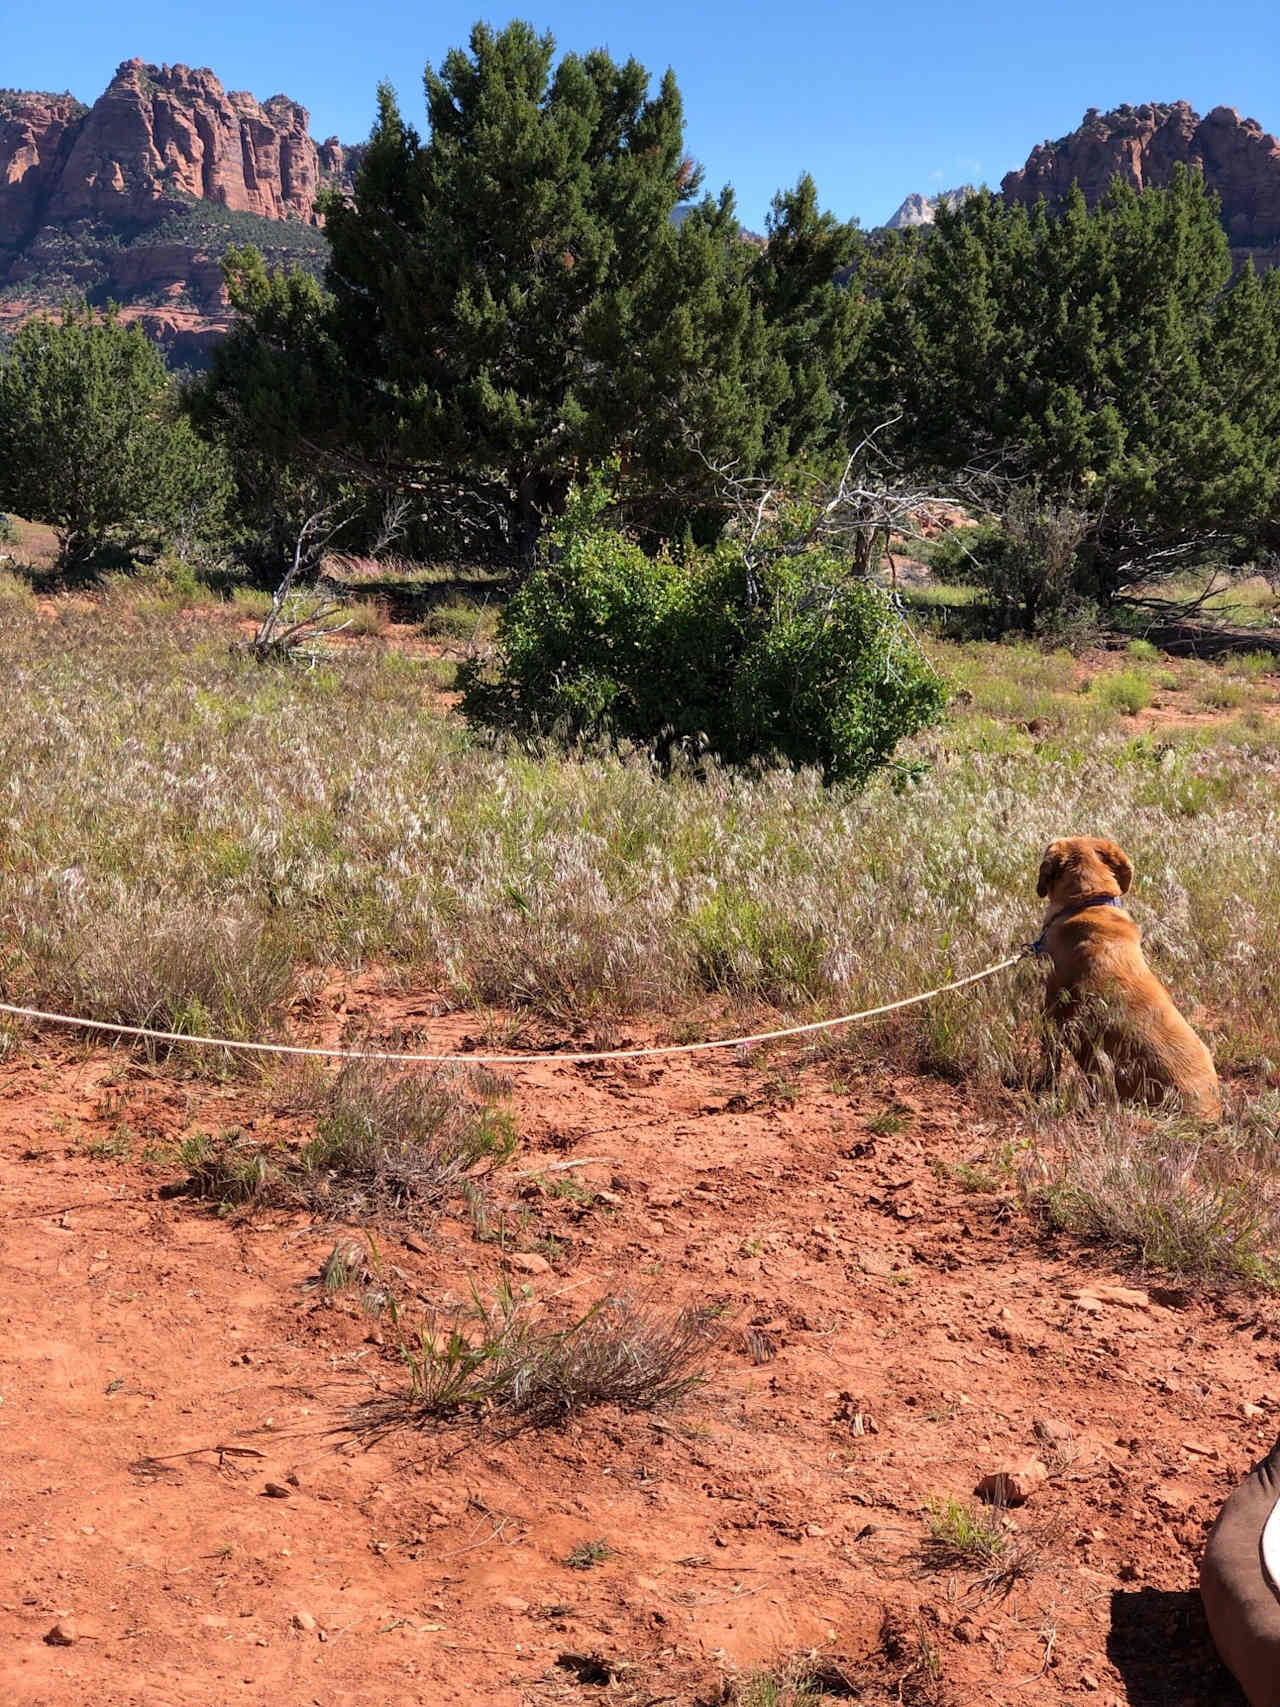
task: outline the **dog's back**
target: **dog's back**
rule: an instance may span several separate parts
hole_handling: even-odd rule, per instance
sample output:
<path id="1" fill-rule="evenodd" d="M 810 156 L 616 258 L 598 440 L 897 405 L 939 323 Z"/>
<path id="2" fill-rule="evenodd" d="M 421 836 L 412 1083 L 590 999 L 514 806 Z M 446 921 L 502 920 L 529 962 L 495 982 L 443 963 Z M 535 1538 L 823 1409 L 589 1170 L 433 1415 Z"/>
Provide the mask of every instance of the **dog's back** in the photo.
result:
<path id="1" fill-rule="evenodd" d="M 1216 1119 L 1222 1106 L 1211 1053 L 1184 1018 L 1144 958 L 1138 924 L 1115 904 L 1130 885 L 1132 864 L 1114 843 L 1092 838 L 1071 838 L 1051 844 L 1041 868 L 1040 893 L 1050 899 L 1050 918 L 1043 934 L 1043 948 L 1053 963 L 1046 991 L 1046 1013 L 1051 1022 L 1062 1027 L 1082 1071 L 1097 1076 L 1105 1059 L 1121 1098 L 1156 1102 L 1174 1092 L 1203 1119 Z"/>

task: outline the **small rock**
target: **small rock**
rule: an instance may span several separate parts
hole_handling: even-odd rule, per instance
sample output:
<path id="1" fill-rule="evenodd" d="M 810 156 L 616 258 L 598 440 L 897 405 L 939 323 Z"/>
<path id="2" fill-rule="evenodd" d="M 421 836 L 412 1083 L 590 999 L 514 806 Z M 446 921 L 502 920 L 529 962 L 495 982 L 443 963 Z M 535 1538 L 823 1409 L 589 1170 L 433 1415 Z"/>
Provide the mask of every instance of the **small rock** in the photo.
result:
<path id="1" fill-rule="evenodd" d="M 1043 1445 L 1050 1448 L 1059 1448 L 1075 1439 L 1070 1426 L 1056 1419 L 1045 1417 L 1033 1419 L 1032 1427 L 1035 1438 Z"/>
<path id="2" fill-rule="evenodd" d="M 517 1613 L 526 1613 L 529 1609 L 529 1602 L 515 1594 L 499 1594 L 493 1597 L 495 1604 Z"/>
<path id="3" fill-rule="evenodd" d="M 294 1611 L 291 1620 L 292 1627 L 298 1630 L 308 1632 L 314 1631 L 317 1627 L 317 1621 L 312 1615 L 305 1611 Z"/>
<path id="4" fill-rule="evenodd" d="M 79 1633 L 75 1625 L 68 1619 L 62 1619 L 55 1623 L 45 1635 L 43 1639 L 47 1645 L 56 1646 L 70 1646 L 75 1642 Z"/>
<path id="5" fill-rule="evenodd" d="M 1117 1285 L 1098 1284 L 1077 1290 L 1072 1296 L 1083 1308 L 1090 1309 L 1095 1304 L 1112 1304 L 1129 1308 L 1142 1309 L 1150 1306 L 1150 1297 L 1147 1291 Z"/>
<path id="6" fill-rule="evenodd" d="M 425 1255 L 431 1254 L 431 1248 L 426 1241 L 416 1234 L 411 1232 L 405 1235 L 403 1242 L 406 1248 L 418 1254 Z"/>
<path id="7" fill-rule="evenodd" d="M 1246 1420 L 1257 1420 L 1266 1415 L 1264 1408 L 1250 1402 L 1245 1402 L 1241 1407 L 1243 1415 Z"/>
<path id="8" fill-rule="evenodd" d="M 1209 1458 L 1216 1458 L 1218 1454 L 1216 1448 L 1207 1445 L 1193 1440 L 1184 1440 L 1182 1443 L 1184 1450 L 1194 1455 Z"/>
<path id="9" fill-rule="evenodd" d="M 264 1497 L 275 1499 L 291 1499 L 291 1491 L 288 1487 L 276 1482 L 267 1482 L 262 1491 Z"/>
<path id="10" fill-rule="evenodd" d="M 1023 1505 L 1037 1489 L 1049 1481 L 1049 1469 L 1040 1459 L 1032 1457 L 1017 1465 L 991 1473 L 983 1477 L 975 1491 L 978 1497 L 988 1502 L 1011 1506 Z"/>
<path id="11" fill-rule="evenodd" d="M 528 1252 L 516 1252 L 507 1254 L 507 1265 L 519 1272 L 536 1275 L 550 1272 L 552 1266 L 548 1259 L 536 1253 Z"/>

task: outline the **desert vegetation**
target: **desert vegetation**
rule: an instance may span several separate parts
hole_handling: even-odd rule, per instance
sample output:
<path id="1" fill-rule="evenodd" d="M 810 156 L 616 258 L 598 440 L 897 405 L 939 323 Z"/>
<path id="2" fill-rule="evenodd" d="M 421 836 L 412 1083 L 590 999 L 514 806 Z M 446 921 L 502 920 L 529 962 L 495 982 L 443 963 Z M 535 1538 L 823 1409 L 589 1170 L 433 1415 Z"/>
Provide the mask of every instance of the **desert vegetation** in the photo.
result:
<path id="1" fill-rule="evenodd" d="M 757 1593 L 742 1545 L 825 1550 L 803 1618 L 763 1623 L 715 1683 L 680 1672 L 683 1699 L 748 1703 L 984 1700 L 988 1617 L 1049 1675 L 1072 1580 L 1065 1531 L 972 1501 L 978 1454 L 1039 1441 L 1085 1558 L 1132 1582 L 1092 1507 L 1140 1448 L 1153 1386 L 1196 1462 L 1210 1458 L 1177 1362 L 1190 1338 L 1267 1337 L 1280 1279 L 1275 970 L 1280 951 L 1280 673 L 1274 651 L 1280 275 L 1231 277 L 1225 239 L 1196 180 L 1051 217 L 975 196 L 919 234 L 867 237 L 823 211 L 808 178 L 777 197 L 763 243 L 744 241 L 729 193 L 700 200 L 676 82 L 513 26 L 476 33 L 427 75 L 428 132 L 418 135 L 387 88 L 351 194 L 328 201 L 322 279 L 236 246 L 244 221 L 210 215 L 238 318 L 206 377 L 176 386 L 136 332 L 78 305 L 19 330 L 0 366 L 0 661 L 0 993 L 7 1004 L 173 1033 L 458 1058 L 426 1073 L 372 1060 L 300 1065 L 181 1042 L 160 1048 L 4 1023 L 0 1068 L 33 1158 L 146 1202 L 140 1249 L 157 1225 L 223 1250 L 221 1324 L 258 1310 L 268 1240 L 291 1262 L 279 1411 L 300 1393 L 366 1453 L 410 1438 L 436 1499 L 475 1476 L 456 1508 L 400 1501 L 364 1549 L 389 1571 L 450 1526 L 450 1564 L 524 1532 L 502 1489 L 560 1477 L 538 1567 L 570 1585 L 506 1596 L 544 1634 L 625 1577 L 655 1534 L 690 1582 L 644 1623 L 661 1673 L 668 1622 Z M 1045 843 L 1072 830 L 1110 835 L 1130 853 L 1147 956 L 1216 1053 L 1227 1110 L 1211 1129 L 1172 1109 L 1128 1109 L 1072 1074 L 1039 1089 L 1041 970 L 1032 962 L 870 1024 L 682 1062 L 559 1063 L 568 1050 L 697 1043 L 843 1015 L 940 986 L 1012 956 L 1038 931 L 1035 873 Z M 1087 1454 L 1041 1410 L 1058 1390 L 1099 1408 L 1124 1381 L 1147 1384 Z M 577 1628 L 553 1662 L 574 1683 L 630 1689 L 631 1667 Z M 911 1602 L 839 1638 L 829 1623 L 850 1579 Z M 1140 1496 L 1183 1521 L 1190 1497 L 1167 1464 Z M 666 1483 L 685 1478 L 718 1517 L 694 1537 Z M 1082 1338 L 1109 1309 L 1149 1315 L 1095 1347 Z M 500 1081 L 467 1056 L 538 1054 Z M 1115 1499 L 1105 1519 L 1137 1549 L 1141 1526 Z M 307 1471 L 266 1491 L 300 1509 Z M 131 1473 L 168 1487 L 153 1451 Z M 152 1307 L 141 1281 L 111 1306 Z"/>

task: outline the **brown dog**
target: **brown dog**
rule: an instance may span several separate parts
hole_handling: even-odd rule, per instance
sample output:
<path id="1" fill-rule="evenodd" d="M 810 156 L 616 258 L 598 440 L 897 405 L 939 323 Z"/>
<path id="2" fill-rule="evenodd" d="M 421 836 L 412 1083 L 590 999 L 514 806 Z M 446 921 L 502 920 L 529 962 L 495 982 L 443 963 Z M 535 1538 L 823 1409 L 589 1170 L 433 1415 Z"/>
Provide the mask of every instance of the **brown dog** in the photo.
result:
<path id="1" fill-rule="evenodd" d="M 1118 904 L 1132 881 L 1132 863 L 1114 841 L 1074 836 L 1050 843 L 1039 870 L 1037 894 L 1049 900 L 1049 910 L 1036 948 L 1053 962 L 1044 999 L 1046 1016 L 1060 1036 L 1050 1043 L 1049 1073 L 1053 1072 L 1063 1037 L 1086 1075 L 1096 1078 L 1105 1055 L 1118 1093 L 1124 1099 L 1157 1102 L 1174 1092 L 1189 1111 L 1211 1121 L 1222 1111 L 1217 1078 L 1209 1050 L 1180 1014 L 1169 994 L 1143 958 L 1139 926 Z"/>

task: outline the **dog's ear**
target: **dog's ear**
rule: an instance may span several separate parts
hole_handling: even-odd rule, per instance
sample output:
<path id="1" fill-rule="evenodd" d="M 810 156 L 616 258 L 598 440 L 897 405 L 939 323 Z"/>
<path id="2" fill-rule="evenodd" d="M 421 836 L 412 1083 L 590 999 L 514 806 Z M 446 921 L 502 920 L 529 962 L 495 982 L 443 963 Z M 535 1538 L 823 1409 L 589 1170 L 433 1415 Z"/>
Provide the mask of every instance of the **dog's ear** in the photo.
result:
<path id="1" fill-rule="evenodd" d="M 1132 882 L 1133 868 L 1130 859 L 1114 841 L 1100 838 L 1095 845 L 1095 851 L 1102 862 L 1112 870 L 1116 877 L 1122 894 L 1128 891 Z"/>
<path id="2" fill-rule="evenodd" d="M 1055 841 L 1049 844 L 1040 866 L 1037 885 L 1037 896 L 1043 898 L 1047 896 L 1051 886 L 1061 871 L 1063 863 L 1059 843 Z"/>

